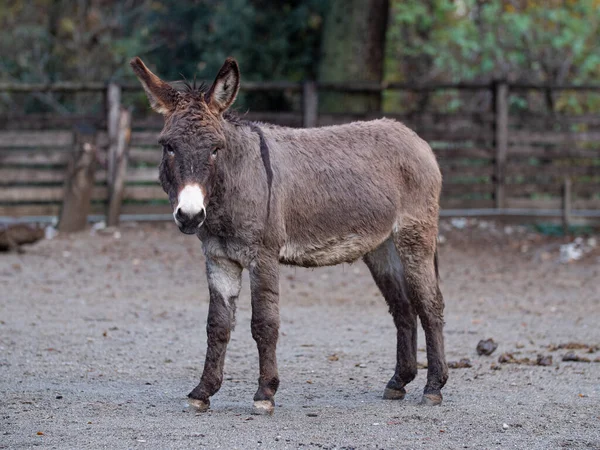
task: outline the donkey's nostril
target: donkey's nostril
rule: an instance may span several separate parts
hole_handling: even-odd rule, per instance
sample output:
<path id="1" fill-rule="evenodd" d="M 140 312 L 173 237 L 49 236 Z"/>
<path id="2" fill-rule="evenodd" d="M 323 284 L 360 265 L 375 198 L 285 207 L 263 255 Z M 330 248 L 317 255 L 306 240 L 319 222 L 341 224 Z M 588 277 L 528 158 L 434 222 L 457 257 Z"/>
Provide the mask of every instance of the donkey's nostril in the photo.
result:
<path id="1" fill-rule="evenodd" d="M 205 209 L 202 209 L 194 218 L 199 224 L 200 226 L 206 217 L 206 214 Z"/>
<path id="2" fill-rule="evenodd" d="M 182 223 L 186 222 L 188 218 L 182 211 L 181 208 L 177 208 L 175 215 L 176 220 Z"/>

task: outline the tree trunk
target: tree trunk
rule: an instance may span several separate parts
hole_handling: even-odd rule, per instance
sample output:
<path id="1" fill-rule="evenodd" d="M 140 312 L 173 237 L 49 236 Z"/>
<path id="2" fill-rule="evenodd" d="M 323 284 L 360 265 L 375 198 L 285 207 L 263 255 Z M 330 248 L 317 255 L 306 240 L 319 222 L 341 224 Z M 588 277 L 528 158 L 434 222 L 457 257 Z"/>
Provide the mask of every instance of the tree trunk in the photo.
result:
<path id="1" fill-rule="evenodd" d="M 94 184 L 94 176 L 96 156 L 96 136 L 94 130 L 82 128 L 75 130 L 74 149 L 68 167 L 65 183 L 63 203 L 58 228 L 60 232 L 70 232 L 79 231 L 85 228 L 91 208 L 91 201 Z"/>
<path id="2" fill-rule="evenodd" d="M 381 82 L 383 77 L 385 40 L 389 9 L 389 0 L 332 0 L 325 22 L 318 80 L 326 82 L 342 82 L 346 81 Z M 381 97 L 380 93 L 366 94 L 346 94 L 329 92 L 322 96 L 322 110 L 328 112 L 352 112 L 357 113 L 381 110 Z"/>

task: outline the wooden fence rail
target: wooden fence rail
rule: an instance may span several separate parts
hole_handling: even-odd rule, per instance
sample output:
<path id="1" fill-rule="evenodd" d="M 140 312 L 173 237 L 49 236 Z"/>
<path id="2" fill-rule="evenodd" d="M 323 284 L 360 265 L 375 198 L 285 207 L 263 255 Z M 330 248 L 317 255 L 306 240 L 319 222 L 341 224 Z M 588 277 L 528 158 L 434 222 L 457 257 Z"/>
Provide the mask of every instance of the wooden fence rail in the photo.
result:
<path id="1" fill-rule="evenodd" d="M 378 111 L 361 114 L 327 114 L 319 112 L 319 94 L 325 91 L 336 91 L 348 94 L 389 91 L 430 92 L 461 91 L 489 93 L 494 102 L 491 110 L 479 112 L 400 114 L 384 114 L 407 124 L 429 142 L 436 153 L 443 173 L 442 214 L 552 216 L 570 221 L 573 217 L 600 217 L 600 115 L 588 114 L 573 115 L 528 113 L 510 114 L 510 93 L 532 90 L 545 93 L 549 91 L 587 91 L 600 94 L 600 85 L 576 85 L 512 84 L 505 82 L 414 85 L 402 83 L 322 83 L 309 81 L 304 83 L 288 82 L 245 82 L 240 89 L 246 92 L 284 92 L 301 97 L 299 112 L 247 112 L 246 118 L 297 127 L 323 126 L 381 117 Z M 57 216 L 64 195 L 65 173 L 73 147 L 73 126 L 83 122 L 95 127 L 99 163 L 95 175 L 95 186 L 91 193 L 91 215 L 110 213 L 110 224 L 116 223 L 120 214 L 125 217 L 157 217 L 170 212 L 166 196 L 158 185 L 156 167 L 160 159 L 156 138 L 161 124 L 160 117 L 145 118 L 133 116 L 128 130 L 123 130 L 123 93 L 142 91 L 138 84 L 96 83 L 17 84 L 0 82 L 0 92 L 22 94 L 37 92 L 77 93 L 84 92 L 101 94 L 105 102 L 103 115 L 81 116 L 33 115 L 0 117 L 0 217 Z"/>

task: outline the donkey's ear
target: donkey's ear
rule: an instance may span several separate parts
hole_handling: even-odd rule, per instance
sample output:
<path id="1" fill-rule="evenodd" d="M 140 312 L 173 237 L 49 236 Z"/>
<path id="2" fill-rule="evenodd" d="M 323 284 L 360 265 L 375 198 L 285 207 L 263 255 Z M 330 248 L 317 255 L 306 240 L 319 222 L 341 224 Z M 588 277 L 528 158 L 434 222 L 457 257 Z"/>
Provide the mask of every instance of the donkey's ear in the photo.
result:
<path id="1" fill-rule="evenodd" d="M 206 95 L 206 99 L 209 106 L 214 112 L 220 114 L 227 110 L 235 100 L 239 90 L 240 82 L 240 73 L 238 64 L 234 58 L 229 57 L 222 66 L 212 86 Z"/>
<path id="2" fill-rule="evenodd" d="M 130 61 L 130 64 L 141 83 L 149 99 L 151 106 L 155 111 L 164 115 L 173 111 L 177 104 L 179 97 L 179 93 L 171 86 L 167 83 L 163 81 L 151 72 L 138 56 Z"/>

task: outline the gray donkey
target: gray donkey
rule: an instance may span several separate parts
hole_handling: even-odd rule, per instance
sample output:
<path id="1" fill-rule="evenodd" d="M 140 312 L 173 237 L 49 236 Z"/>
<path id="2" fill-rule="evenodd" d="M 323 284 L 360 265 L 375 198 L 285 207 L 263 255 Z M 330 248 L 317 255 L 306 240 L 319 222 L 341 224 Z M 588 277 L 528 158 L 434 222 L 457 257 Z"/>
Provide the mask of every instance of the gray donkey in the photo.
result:
<path id="1" fill-rule="evenodd" d="M 439 196 L 443 179 L 431 147 L 403 124 L 385 119 L 312 129 L 296 129 L 246 121 L 227 111 L 239 93 L 240 73 L 236 60 L 228 58 L 211 86 L 178 90 L 154 75 L 138 57 L 130 62 L 146 92 L 153 109 L 164 116 L 165 123 L 158 139 L 163 148 L 159 179 L 172 204 L 174 221 L 183 233 L 196 234 L 203 244 L 210 297 L 207 325 L 208 346 L 201 382 L 189 393 L 190 403 L 200 410 L 209 409 L 209 399 L 221 388 L 226 347 L 230 338 L 243 269 L 250 270 L 252 315 L 251 331 L 258 348 L 260 373 L 253 407 L 257 413 L 272 413 L 279 381 L 276 354 L 279 326 L 279 263 L 312 268 L 364 260 L 387 303 L 397 329 L 397 358 L 395 372 L 384 390 L 384 399 L 403 399 L 406 385 L 417 375 L 417 315 L 421 321 L 426 337 L 428 372 L 422 403 L 435 406 L 442 402 L 441 390 L 447 379 L 443 334 L 443 298 L 438 285 L 436 240 L 438 228 Z"/>

